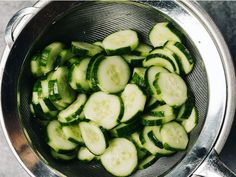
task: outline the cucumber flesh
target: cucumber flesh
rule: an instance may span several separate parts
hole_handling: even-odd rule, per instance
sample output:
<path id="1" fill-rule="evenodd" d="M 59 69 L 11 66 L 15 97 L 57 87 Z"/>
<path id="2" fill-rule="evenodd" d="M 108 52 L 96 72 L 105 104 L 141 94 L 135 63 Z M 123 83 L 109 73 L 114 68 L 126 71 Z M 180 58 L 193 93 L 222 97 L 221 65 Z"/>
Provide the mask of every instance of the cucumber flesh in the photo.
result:
<path id="1" fill-rule="evenodd" d="M 85 105 L 84 109 L 84 113 L 86 118 L 95 122 L 99 125 L 106 129 L 111 129 L 117 125 L 120 118 L 123 114 L 123 104 L 118 96 L 105 93 L 100 91 L 101 92 L 96 92 L 92 94 Z"/>
<path id="2" fill-rule="evenodd" d="M 84 94 L 79 94 L 76 100 L 69 106 L 65 109 L 60 112 L 59 112 L 58 116 L 58 120 L 62 123 L 64 124 L 68 124 L 78 120 L 79 119 L 83 119 L 80 115 L 83 110 L 83 108 L 86 102 L 87 98 L 88 97 Z"/>
<path id="3" fill-rule="evenodd" d="M 79 126 L 79 124 L 75 124 L 75 125 L 64 126 L 63 125 L 62 130 L 66 138 L 70 141 L 74 143 L 80 144 L 84 144 L 84 142 L 82 138 L 81 132 Z"/>
<path id="4" fill-rule="evenodd" d="M 79 123 L 79 126 L 83 140 L 86 146 L 89 150 L 91 152 L 95 155 L 99 155 L 103 154 L 106 149 L 107 146 L 106 139 L 105 135 L 104 135 L 102 130 L 96 124 L 92 122 L 83 122 Z"/>
<path id="5" fill-rule="evenodd" d="M 51 77 L 49 81 L 49 98 L 58 109 L 61 110 L 65 108 L 72 103 L 75 99 L 76 98 L 75 91 L 71 89 L 71 88 L 68 83 L 68 69 L 65 67 L 60 67 L 55 71 L 53 72 Z"/>
<path id="6" fill-rule="evenodd" d="M 69 76 L 69 83 L 71 87 L 72 88 L 80 92 L 87 91 L 89 91 L 90 87 L 89 88 L 89 83 L 86 79 L 86 74 L 88 66 L 89 63 L 91 59 L 89 58 L 84 58 L 78 63 L 73 65 L 70 71 Z"/>
<path id="7" fill-rule="evenodd" d="M 135 169 L 138 164 L 137 150 L 136 149 L 135 145 L 130 141 L 124 138 L 117 138 L 110 141 L 109 146 L 101 157 L 101 161 L 103 166 L 104 166 L 107 171 L 116 176 L 127 176 L 131 174 Z"/>
<path id="8" fill-rule="evenodd" d="M 108 56 L 110 57 L 105 57 L 100 63 L 94 66 L 93 70 L 95 79 L 96 79 L 98 87 L 103 91 L 105 92 L 112 93 L 116 93 L 122 91 L 125 87 L 129 80 L 130 76 L 130 70 L 129 65 L 125 62 L 123 58 L 119 56 Z"/>
<path id="9" fill-rule="evenodd" d="M 163 46 L 166 42 L 170 40 L 175 41 L 181 42 L 180 34 L 172 24 L 168 22 L 163 22 L 161 23 L 157 23 L 151 30 L 149 34 L 149 39 L 152 44 L 154 47 Z"/>
<path id="10" fill-rule="evenodd" d="M 187 87 L 185 82 L 179 75 L 172 73 L 164 73 L 162 72 L 157 74 L 156 79 L 153 84 L 155 86 L 158 96 L 167 104 L 171 106 L 180 106 L 185 103 L 185 102 L 187 99 Z"/>
<path id="11" fill-rule="evenodd" d="M 103 41 L 102 43 L 108 55 L 118 54 L 119 55 L 128 53 L 132 51 L 137 47 L 139 43 L 139 39 L 137 34 L 135 31 L 131 30 L 123 30 L 116 32 L 107 36 Z"/>
<path id="12" fill-rule="evenodd" d="M 91 161 L 95 158 L 95 155 L 91 153 L 88 149 L 89 148 L 83 147 L 81 147 L 78 152 L 78 156 L 77 156 L 80 161 L 90 162 Z"/>
<path id="13" fill-rule="evenodd" d="M 146 57 L 152 49 L 152 47 L 146 44 L 142 43 L 140 43 L 137 48 L 133 51 L 133 54 L 140 56 Z"/>
<path id="14" fill-rule="evenodd" d="M 181 65 L 182 71 L 183 69 L 184 74 L 189 74 L 192 70 L 194 65 L 192 57 L 190 53 L 186 47 L 182 44 L 180 42 L 168 41 L 165 45 L 165 47 L 169 49 L 170 50 L 175 53 Z"/>
<path id="15" fill-rule="evenodd" d="M 166 149 L 173 150 L 177 150 L 179 151 L 184 150 L 187 148 L 188 140 L 188 136 L 183 126 L 182 126 L 176 122 L 171 122 L 164 124 L 161 129 L 161 135 L 163 144 Z"/>
<path id="16" fill-rule="evenodd" d="M 174 151 L 167 150 L 163 148 L 160 148 L 154 144 L 151 140 L 148 135 L 149 132 L 152 131 L 152 127 L 146 126 L 145 126 L 141 134 L 140 135 L 140 139 L 143 145 L 143 147 L 153 155 L 158 157 L 171 155 L 172 153 L 173 155 Z"/>
<path id="17" fill-rule="evenodd" d="M 121 122 L 126 122 L 131 120 L 138 114 L 144 110 L 145 105 L 146 101 L 146 97 L 143 93 L 142 91 L 137 85 L 133 84 L 129 84 L 124 88 L 126 89 L 122 92 L 121 97 L 123 101 L 124 105 L 124 112 L 123 116 L 121 120 Z"/>
<path id="18" fill-rule="evenodd" d="M 63 44 L 59 42 L 54 42 L 49 45 L 42 51 L 40 61 L 39 59 L 40 63 L 40 67 L 43 74 L 46 74 L 53 70 L 56 62 L 57 57 L 59 54 L 64 48 L 64 44 Z"/>
<path id="19" fill-rule="evenodd" d="M 169 71 L 161 67 L 157 66 L 153 66 L 147 69 L 149 70 L 146 71 L 146 75 L 145 76 L 149 90 L 149 91 L 153 97 L 155 97 L 157 100 L 162 101 L 161 97 L 157 94 L 156 89 L 153 84 L 154 80 L 155 82 L 156 76 L 157 74 L 161 72 L 163 72 L 168 73 Z"/>
<path id="20" fill-rule="evenodd" d="M 76 41 L 72 41 L 72 51 L 75 55 L 82 56 L 89 56 L 91 57 L 101 52 L 102 52 L 103 49 L 100 47 L 96 45 L 91 44 L 86 42 Z"/>
<path id="21" fill-rule="evenodd" d="M 196 126 L 198 121 L 197 110 L 194 106 L 193 108 L 190 115 L 187 119 L 181 119 L 182 122 L 181 123 L 182 125 L 185 129 L 187 133 L 190 133 Z"/>
<path id="22" fill-rule="evenodd" d="M 67 161 L 75 159 L 76 155 L 76 151 L 74 151 L 67 153 L 61 153 L 57 152 L 52 149 L 51 150 L 51 154 L 54 159 L 60 160 Z"/>
<path id="23" fill-rule="evenodd" d="M 48 140 L 48 145 L 52 148 L 57 152 L 62 151 L 69 151 L 74 150 L 77 146 L 77 144 L 73 143 L 68 140 L 67 139 L 62 130 L 62 126 L 61 125 L 58 121 L 54 120 L 50 122 L 47 127 L 47 133 L 49 141 Z"/>

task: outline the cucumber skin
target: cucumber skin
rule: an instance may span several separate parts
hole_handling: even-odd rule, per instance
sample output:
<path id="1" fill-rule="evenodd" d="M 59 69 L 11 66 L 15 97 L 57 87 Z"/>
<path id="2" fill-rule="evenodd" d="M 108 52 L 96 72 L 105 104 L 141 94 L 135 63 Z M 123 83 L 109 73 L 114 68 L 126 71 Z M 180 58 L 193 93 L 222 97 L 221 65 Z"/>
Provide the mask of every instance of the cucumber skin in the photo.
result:
<path id="1" fill-rule="evenodd" d="M 138 121 L 136 120 L 132 121 L 134 122 L 128 123 L 122 123 L 127 125 L 124 127 L 122 127 L 117 129 L 117 127 L 113 128 L 111 131 L 112 135 L 115 137 L 125 137 L 133 133 L 142 129 L 142 125 L 139 123 L 139 119 Z"/>
<path id="2" fill-rule="evenodd" d="M 105 48 L 107 55 L 111 56 L 112 55 L 121 55 L 129 53 L 132 51 L 131 47 L 124 47 L 116 50 L 112 50 L 106 49 Z"/>
<path id="3" fill-rule="evenodd" d="M 106 57 L 102 54 L 104 53 L 100 53 L 91 58 L 90 62 L 89 62 L 86 75 L 86 79 L 88 80 L 90 88 L 94 91 L 98 91 L 100 90 L 98 86 L 97 85 L 97 79 L 96 74 L 95 74 L 98 68 L 99 63 Z"/>
<path id="4" fill-rule="evenodd" d="M 149 139 L 158 147 L 160 148 L 164 148 L 163 144 L 161 144 L 163 143 L 159 141 L 154 134 L 153 131 L 150 131 L 148 134 Z"/>

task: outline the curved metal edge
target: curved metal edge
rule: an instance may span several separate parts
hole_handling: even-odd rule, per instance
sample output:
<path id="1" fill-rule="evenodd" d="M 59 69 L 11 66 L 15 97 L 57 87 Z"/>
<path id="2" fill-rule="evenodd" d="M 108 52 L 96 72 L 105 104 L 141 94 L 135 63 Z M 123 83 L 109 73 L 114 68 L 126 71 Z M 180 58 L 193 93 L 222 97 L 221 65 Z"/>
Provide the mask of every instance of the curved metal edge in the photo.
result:
<path id="1" fill-rule="evenodd" d="M 204 24 L 207 28 L 215 41 L 215 44 L 217 44 L 218 50 L 221 54 L 221 58 L 223 58 L 226 60 L 222 60 L 223 65 L 225 73 L 227 85 L 227 93 L 228 97 L 227 102 L 227 108 L 225 113 L 225 117 L 224 121 L 220 134 L 214 147 L 217 153 L 220 153 L 229 135 L 234 119 L 236 104 L 236 91 L 235 93 L 236 84 L 235 71 L 231 55 L 228 48 L 226 43 L 221 33 L 211 18 L 208 14 L 197 2 L 191 1 L 183 1 L 183 3 L 188 5 L 189 6 L 191 5 L 194 10 L 198 16 L 204 23 Z"/>
<path id="2" fill-rule="evenodd" d="M 27 23 L 39 12 L 42 7 L 47 5 L 51 1 L 49 0 L 44 0 L 46 1 L 39 0 L 39 1 L 35 3 L 32 7 L 27 7 L 17 12 L 11 19 L 8 24 L 9 24 L 12 19 L 11 25 L 7 25 L 5 34 L 5 38 L 7 45 L 4 50 L 2 57 L 1 55 L 0 70 L 0 92 L 2 89 L 2 80 L 4 72 L 4 67 L 5 67 L 10 50 L 14 43 L 14 39 L 16 39 Z M 1 127 L 3 131 L 4 136 L 9 147 L 14 156 L 21 166 L 28 174 L 30 176 L 34 177 L 35 175 L 27 166 L 22 160 L 18 154 L 11 141 L 5 125 L 4 118 L 3 120 L 2 102 L 0 101 L 0 121 Z M 50 167 L 48 173 L 51 174 L 47 177 L 57 177 L 62 176 L 60 177 L 65 177 L 63 174 L 56 170 Z M 12 30 L 15 26 L 17 33 L 13 32 Z M 39 168 L 41 168 L 42 164 L 41 160 L 39 164 Z M 0 96 L 0 100 L 1 100 L 1 94 Z M 15 18 L 13 17 L 16 16 Z M 23 129 L 22 132 L 23 134 Z M 46 170 L 48 169 L 43 169 Z"/>
<path id="3" fill-rule="evenodd" d="M 229 136 L 230 132 L 234 119 L 236 104 L 236 94 L 234 89 L 236 88 L 236 84 L 235 71 L 231 55 L 228 48 L 226 43 L 221 33 L 211 18 L 203 8 L 196 2 L 184 1 L 183 3 L 187 5 L 192 7 L 209 31 L 215 43 L 222 58 L 225 58 L 222 61 L 225 73 L 227 88 L 227 98 L 226 103 L 225 118 L 219 135 L 217 139 L 213 148 L 204 161 L 198 168 L 194 173 L 195 177 L 200 176 L 214 176 L 232 177 L 236 176 L 236 174 L 232 171 L 219 159 L 218 155 L 223 148 L 228 136 Z"/>
<path id="4" fill-rule="evenodd" d="M 27 16 L 32 17 L 33 15 L 37 13 L 38 9 L 39 8 L 32 7 L 28 7 L 23 9 L 22 9 L 18 11 L 18 12 L 13 15 L 13 16 L 9 21 L 6 27 L 5 32 L 5 40 L 9 48 L 11 48 L 14 42 L 14 38 L 15 38 L 13 34 L 14 33 L 14 29 L 24 16 L 29 15 Z M 23 29 L 22 27 L 21 29 Z"/>
<path id="5" fill-rule="evenodd" d="M 33 176 L 33 174 L 32 173 L 22 161 L 18 155 L 15 149 L 12 144 L 7 131 L 3 117 L 3 113 L 1 104 L 3 103 L 0 102 L 0 119 L 1 127 L 3 131 L 5 137 L 5 141 L 6 140 L 8 145 L 11 150 L 11 151 L 14 155 L 14 156 L 26 172 L 31 176 Z M 1 80 L 3 76 L 3 72 L 4 70 L 3 69 L 6 63 L 10 50 L 10 48 L 8 47 L 6 47 L 2 56 L 2 59 L 0 65 L 1 70 L 0 71 L 0 76 Z M 1 91 L 2 84 L 0 84 L 0 89 Z M 0 100 L 1 100 L 1 94 L 0 96 Z"/>

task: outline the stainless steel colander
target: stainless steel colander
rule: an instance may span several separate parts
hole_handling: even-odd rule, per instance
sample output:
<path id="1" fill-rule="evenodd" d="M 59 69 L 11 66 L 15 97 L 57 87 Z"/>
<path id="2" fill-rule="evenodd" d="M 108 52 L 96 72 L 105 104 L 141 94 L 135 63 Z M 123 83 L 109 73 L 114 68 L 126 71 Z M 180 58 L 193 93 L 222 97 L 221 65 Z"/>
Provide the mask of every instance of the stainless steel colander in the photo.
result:
<path id="1" fill-rule="evenodd" d="M 197 3 L 188 1 L 142 1 L 137 2 L 117 1 L 63 1 L 59 2 L 39 2 L 35 6 L 24 9 L 17 13 L 8 24 L 6 32 L 6 40 L 8 45 L 5 50 L 0 66 L 1 78 L 1 103 L 2 123 L 6 137 L 15 155 L 31 176 L 43 177 L 58 176 L 83 177 L 111 177 L 96 161 L 86 165 L 78 161 L 66 162 L 65 163 L 56 161 L 52 158 L 42 136 L 44 132 L 30 116 L 29 105 L 32 87 L 34 80 L 30 73 L 30 55 L 50 42 L 59 40 L 69 45 L 70 40 L 78 40 L 92 42 L 102 39 L 109 34 L 121 29 L 132 29 L 138 32 L 144 42 L 149 43 L 147 35 L 150 30 L 157 22 L 170 21 L 186 36 L 185 43 L 193 55 L 195 66 L 193 72 L 185 78 L 189 86 L 195 95 L 196 105 L 199 112 L 199 123 L 190 136 L 190 142 L 188 148 L 185 152 L 180 152 L 170 157 L 161 158 L 152 166 L 144 170 L 135 172 L 132 177 L 153 177 L 162 176 L 181 177 L 199 174 L 200 175 L 209 176 L 216 172 L 222 176 L 235 176 L 218 159 L 217 155 L 221 150 L 226 140 L 233 120 L 235 105 L 235 76 L 232 61 L 225 43 L 221 35 L 211 20 Z M 12 31 L 17 31 L 20 33 L 16 35 Z M 29 13 L 29 17 L 21 17 Z M 21 19 L 19 25 L 15 24 Z"/>

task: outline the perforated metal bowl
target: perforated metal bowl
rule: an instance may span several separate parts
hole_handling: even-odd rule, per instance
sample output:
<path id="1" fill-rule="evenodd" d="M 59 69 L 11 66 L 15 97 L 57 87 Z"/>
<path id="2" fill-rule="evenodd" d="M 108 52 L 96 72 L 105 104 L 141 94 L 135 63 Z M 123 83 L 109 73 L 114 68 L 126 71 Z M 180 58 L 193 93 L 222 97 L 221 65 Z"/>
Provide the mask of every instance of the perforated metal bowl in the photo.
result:
<path id="1" fill-rule="evenodd" d="M 76 1 L 78 2 L 69 1 L 65 2 L 41 2 L 32 7 L 24 9 L 17 13 L 7 26 L 6 39 L 8 46 L 5 51 L 1 63 L 1 103 L 2 123 L 5 134 L 11 147 L 17 158 L 31 176 L 41 176 L 100 177 L 110 177 L 111 175 L 106 172 L 97 161 L 90 164 L 85 164 L 78 161 L 66 162 L 58 162 L 51 157 L 42 137 L 43 131 L 30 116 L 29 104 L 33 82 L 29 66 L 31 54 L 51 42 L 59 40 L 67 44 L 73 40 L 78 40 L 92 42 L 102 39 L 109 34 L 121 29 L 132 29 L 138 32 L 144 42 L 149 43 L 147 35 L 150 30 L 157 22 L 170 21 L 186 36 L 185 43 L 192 53 L 195 63 L 194 71 L 185 78 L 195 96 L 197 108 L 199 112 L 199 123 L 190 136 L 190 142 L 188 148 L 185 152 L 180 152 L 170 157 L 161 158 L 152 166 L 144 170 L 135 172 L 132 177 L 154 177 L 162 175 L 177 177 L 189 176 L 195 173 L 204 175 L 210 171 L 213 173 L 219 162 L 211 163 L 212 159 L 217 159 L 217 155 L 223 146 L 232 124 L 235 106 L 235 95 L 233 91 L 235 87 L 235 76 L 231 58 L 225 43 L 219 32 L 211 20 L 196 2 L 180 1 L 153 1 L 131 2 L 118 1 L 114 2 L 102 1 Z M 12 40 L 14 26 L 21 16 L 31 13 L 30 17 L 22 19 L 15 31 L 21 31 L 16 39 Z M 217 173 L 223 173 L 229 176 L 234 174 L 225 168 L 220 172 L 219 168 Z M 209 165 L 214 167 L 206 169 Z"/>

